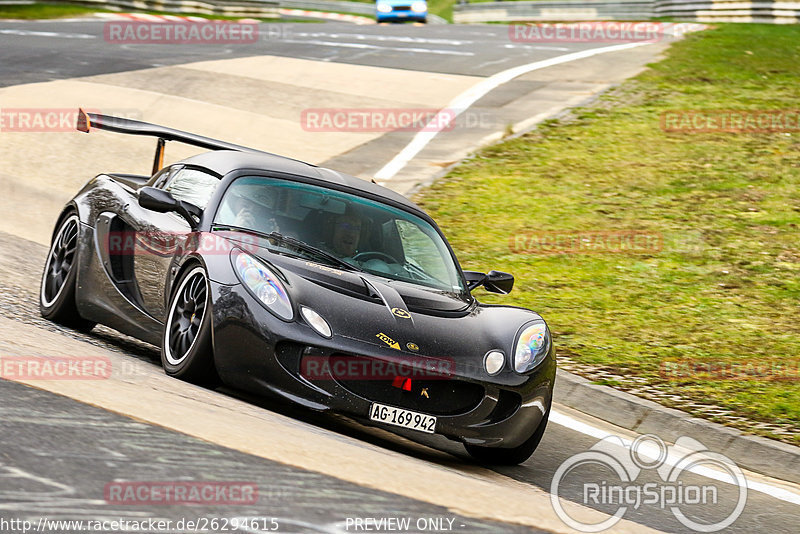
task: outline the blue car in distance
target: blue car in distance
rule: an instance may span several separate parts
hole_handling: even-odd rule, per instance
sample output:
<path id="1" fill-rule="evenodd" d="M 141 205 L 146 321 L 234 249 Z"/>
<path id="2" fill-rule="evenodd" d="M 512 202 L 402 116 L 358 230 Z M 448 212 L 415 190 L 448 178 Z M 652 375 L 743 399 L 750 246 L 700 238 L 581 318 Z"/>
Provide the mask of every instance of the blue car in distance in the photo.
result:
<path id="1" fill-rule="evenodd" d="M 427 4 L 425 0 L 376 0 L 376 19 L 378 23 L 382 22 L 403 21 L 408 20 L 413 21 L 426 22 L 428 10 Z"/>

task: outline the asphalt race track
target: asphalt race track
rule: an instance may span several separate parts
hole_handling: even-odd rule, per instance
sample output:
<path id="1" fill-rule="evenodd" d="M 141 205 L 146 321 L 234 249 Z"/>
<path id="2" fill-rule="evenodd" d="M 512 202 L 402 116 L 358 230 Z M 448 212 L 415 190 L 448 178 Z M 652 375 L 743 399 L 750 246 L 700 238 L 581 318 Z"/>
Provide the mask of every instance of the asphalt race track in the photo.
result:
<path id="1" fill-rule="evenodd" d="M 0 532 L 22 532 L 5 520 L 29 521 L 42 532 L 79 532 L 77 526 L 43 529 L 40 520 L 193 520 L 199 518 L 262 518 L 276 521 L 227 531 L 260 532 L 277 523 L 279 532 L 367 532 L 365 519 L 396 518 L 410 520 L 409 529 L 383 528 L 387 532 L 573 532 L 555 512 L 549 495 L 558 466 L 598 444 L 598 434 L 635 439 L 633 434 L 559 405 L 537 452 L 523 466 L 489 469 L 471 463 L 460 445 L 441 438 L 391 433 L 336 416 L 313 413 L 224 390 L 208 391 L 164 376 L 157 349 L 99 326 L 87 335 L 51 324 L 38 315 L 37 292 L 50 232 L 59 209 L 86 180 L 101 171 L 140 171 L 150 166 L 152 145 L 105 133 L 0 131 L 0 324 L 0 357 L 89 354 L 110 358 L 114 371 L 108 380 L 68 381 L 0 380 Z M 135 111 L 140 118 L 324 164 L 369 179 L 416 138 L 412 132 L 313 132 L 296 127 L 303 110 L 316 108 L 444 106 L 499 72 L 605 46 L 610 43 L 514 43 L 505 26 L 358 26 L 339 23 L 261 25 L 261 39 L 250 45 L 115 45 L 104 42 L 102 19 L 63 21 L 0 21 L 0 108 L 69 108 L 80 105 Z M 485 91 L 470 107 L 475 123 L 435 137 L 385 184 L 406 193 L 511 125 L 523 127 L 583 101 L 640 70 L 668 45 L 667 40 L 535 69 Z M 121 481 L 242 481 L 258 486 L 256 502 L 207 506 L 114 503 L 107 498 L 108 485 Z M 724 532 L 797 533 L 800 487 L 745 471 L 748 482 L 753 482 L 740 515 Z M 714 487 L 715 504 L 684 504 L 680 511 L 697 523 L 716 523 L 734 512 L 740 491 L 715 472 L 693 471 L 680 475 L 683 486 Z M 563 478 L 557 495 L 570 515 L 600 523 L 618 507 L 585 501 L 586 483 L 609 479 L 607 467 L 591 465 Z M 631 505 L 610 532 L 693 532 L 667 507 L 643 503 Z M 635 484 L 659 486 L 663 478 L 653 469 L 642 469 Z"/>

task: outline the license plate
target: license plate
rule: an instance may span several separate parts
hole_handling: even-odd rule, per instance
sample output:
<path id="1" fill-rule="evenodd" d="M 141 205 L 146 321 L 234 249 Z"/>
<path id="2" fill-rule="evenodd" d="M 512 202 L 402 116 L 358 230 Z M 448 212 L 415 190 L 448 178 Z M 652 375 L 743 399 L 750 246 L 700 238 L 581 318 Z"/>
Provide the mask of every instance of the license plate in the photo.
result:
<path id="1" fill-rule="evenodd" d="M 373 403 L 370 410 L 370 420 L 429 433 L 434 433 L 436 422 L 436 417 L 404 409 Z"/>

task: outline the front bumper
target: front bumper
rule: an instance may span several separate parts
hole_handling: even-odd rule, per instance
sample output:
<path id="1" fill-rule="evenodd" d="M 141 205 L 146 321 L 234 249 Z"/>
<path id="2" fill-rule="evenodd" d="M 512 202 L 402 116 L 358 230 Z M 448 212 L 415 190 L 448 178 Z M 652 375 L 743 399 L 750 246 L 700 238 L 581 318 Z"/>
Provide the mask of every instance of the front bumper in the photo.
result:
<path id="1" fill-rule="evenodd" d="M 418 363 L 429 359 L 424 356 L 405 354 L 388 347 L 384 349 L 373 344 L 337 335 L 330 339 L 323 338 L 302 321 L 284 322 L 273 316 L 240 285 L 231 286 L 212 283 L 214 328 L 213 333 L 215 360 L 221 379 L 230 386 L 263 395 L 273 395 L 315 410 L 330 410 L 379 426 L 384 426 L 368 420 L 373 401 L 437 416 L 436 434 L 475 445 L 513 447 L 520 445 L 537 429 L 550 405 L 556 368 L 554 354 L 550 354 L 533 374 L 525 376 L 502 372 L 495 378 L 481 371 L 482 361 L 469 366 L 456 359 L 454 368 L 438 379 L 428 372 L 422 377 L 411 374 L 412 387 L 407 391 L 391 385 L 392 376 L 365 377 L 335 372 L 325 376 L 309 372 L 308 357 L 317 365 L 328 361 L 328 369 L 335 369 L 337 359 L 345 358 L 397 364 L 404 357 Z M 427 390 L 424 396 L 419 393 L 423 388 Z M 428 369 L 439 369 L 434 364 Z"/>
<path id="2" fill-rule="evenodd" d="M 393 11 L 388 13 L 378 12 L 376 14 L 376 21 L 379 22 L 407 21 L 426 22 L 427 16 L 427 12 L 422 12 L 422 13 L 411 11 Z"/>

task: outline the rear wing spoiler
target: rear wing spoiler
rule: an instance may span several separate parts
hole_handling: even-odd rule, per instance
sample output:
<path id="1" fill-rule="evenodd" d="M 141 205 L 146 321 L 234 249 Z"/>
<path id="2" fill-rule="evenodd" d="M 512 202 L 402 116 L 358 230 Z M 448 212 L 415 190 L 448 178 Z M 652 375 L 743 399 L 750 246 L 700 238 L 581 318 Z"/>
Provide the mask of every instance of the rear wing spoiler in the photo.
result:
<path id="1" fill-rule="evenodd" d="M 158 138 L 153 166 L 153 175 L 163 167 L 165 145 L 167 141 L 175 141 L 194 146 L 211 150 L 229 150 L 256 153 L 267 153 L 258 150 L 178 130 L 140 121 L 87 112 L 79 108 L 76 129 L 87 134 L 93 129 L 97 129 L 132 135 L 150 136 Z"/>

